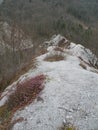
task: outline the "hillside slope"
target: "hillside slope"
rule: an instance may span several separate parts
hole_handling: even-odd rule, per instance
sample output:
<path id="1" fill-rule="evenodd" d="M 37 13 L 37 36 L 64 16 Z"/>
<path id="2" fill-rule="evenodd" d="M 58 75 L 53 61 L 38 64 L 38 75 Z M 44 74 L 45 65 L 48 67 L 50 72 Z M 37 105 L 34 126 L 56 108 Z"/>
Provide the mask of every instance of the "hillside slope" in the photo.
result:
<path id="1" fill-rule="evenodd" d="M 16 26 L 14 25 L 10 26 L 7 22 L 0 22 L 0 55 L 2 55 L 6 53 L 6 49 L 8 51 L 16 51 L 14 52 L 21 50 L 19 51 L 23 50 L 28 49 L 33 47 L 33 44 L 31 39 L 29 38 L 31 37 L 26 36 L 23 31 Z"/>
<path id="2" fill-rule="evenodd" d="M 26 62 L 30 61 L 31 58 L 33 54 L 33 42 L 31 38 L 23 32 L 23 30 L 19 28 L 16 24 L 12 24 L 10 25 L 6 22 L 0 21 L 0 91 L 1 93 L 2 89 L 6 87 L 9 83 L 13 77 L 14 76 L 15 76 L 17 71 L 21 70 L 27 63 Z"/>
<path id="3" fill-rule="evenodd" d="M 44 43 L 44 47 L 48 46 L 47 52 L 44 54 L 40 56 L 35 59 L 36 64 L 37 64 L 35 69 L 31 68 L 26 74 L 21 76 L 18 80 L 11 85 L 3 92 L 1 96 L 0 105 L 1 107 L 5 104 L 10 100 L 10 95 L 12 95 L 19 86 L 20 83 L 21 87 L 25 82 L 25 81 L 40 75 L 45 75 L 46 77 L 44 84 L 44 88 L 41 92 L 41 93 L 37 95 L 36 99 L 28 105 L 27 105 L 23 108 L 15 112 L 11 122 L 13 124 L 12 127 L 13 130 L 61 130 L 60 127 L 69 125 L 72 125 L 80 130 L 97 130 L 98 128 L 98 101 L 97 103 L 98 95 L 98 60 L 96 56 L 88 49 L 87 49 L 81 45 L 78 45 L 74 43 L 70 42 L 64 37 L 60 35 L 56 35 L 58 36 L 54 36 L 51 40 Z M 27 95 L 25 91 L 25 100 Z M 14 96 L 13 98 L 11 101 L 14 101 Z M 38 86 L 39 85 L 35 86 L 37 88 Z M 10 103 L 13 104 L 13 102 Z M 24 88 L 23 91 L 24 93 Z"/>
<path id="4" fill-rule="evenodd" d="M 51 36 L 59 33 L 65 36 L 72 41 L 83 45 L 91 49 L 97 53 L 98 45 L 98 36 L 97 38 L 98 32 L 98 6 L 98 1 L 96 0 L 70 0 L 70 3 L 69 0 L 16 0 L 4 0 L 4 1 L 0 6 L 0 18 L 3 19 L 11 24 L 13 23 L 13 21 L 18 25 L 29 35 L 34 39 L 32 40 L 42 40 Z"/>

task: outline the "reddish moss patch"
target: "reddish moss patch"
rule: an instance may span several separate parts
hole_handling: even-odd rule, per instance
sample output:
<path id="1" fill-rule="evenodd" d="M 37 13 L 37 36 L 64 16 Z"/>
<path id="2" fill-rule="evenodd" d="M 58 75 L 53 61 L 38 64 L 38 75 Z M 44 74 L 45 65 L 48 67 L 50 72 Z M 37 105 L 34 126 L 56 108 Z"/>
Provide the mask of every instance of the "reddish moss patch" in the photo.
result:
<path id="1" fill-rule="evenodd" d="M 17 88 L 15 92 L 11 95 L 10 96 L 8 100 L 8 109 L 11 110 L 16 109 L 29 103 L 33 100 L 34 100 L 44 87 L 43 82 L 44 84 L 45 77 L 44 75 L 40 75 L 38 76 L 37 76 L 33 78 L 31 78 L 23 83 L 19 83 L 17 84 Z"/>
<path id="2" fill-rule="evenodd" d="M 2 129 L 3 130 L 10 130 L 10 129 L 13 125 L 13 123 L 11 123 L 11 120 L 13 116 L 14 112 L 20 108 L 22 108 L 27 105 L 31 103 L 39 94 L 43 89 L 44 87 L 44 81 L 46 77 L 44 76 L 46 75 L 39 75 L 37 76 L 29 79 L 24 82 L 20 83 L 17 83 L 17 88 L 15 92 L 10 95 L 7 103 L 2 107 L 0 107 L 0 130 Z M 18 121 L 23 121 L 22 117 L 21 120 L 20 119 L 15 121 L 14 123 L 20 122 Z"/>

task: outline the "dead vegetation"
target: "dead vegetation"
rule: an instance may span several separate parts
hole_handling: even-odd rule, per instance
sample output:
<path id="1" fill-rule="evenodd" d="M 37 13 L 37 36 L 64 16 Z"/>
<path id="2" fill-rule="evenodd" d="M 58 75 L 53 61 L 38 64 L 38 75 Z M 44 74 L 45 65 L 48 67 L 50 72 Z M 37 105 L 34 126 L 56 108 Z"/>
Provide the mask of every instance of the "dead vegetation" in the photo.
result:
<path id="1" fill-rule="evenodd" d="M 73 127 L 63 127 L 58 130 L 77 130 Z"/>
<path id="2" fill-rule="evenodd" d="M 44 60 L 47 61 L 51 62 L 60 61 L 65 59 L 63 55 L 53 54 L 55 55 L 50 55 L 45 58 Z"/>
<path id="3" fill-rule="evenodd" d="M 55 47 L 54 50 L 57 51 L 64 52 L 64 49 L 60 47 Z"/>
<path id="4" fill-rule="evenodd" d="M 84 69 L 86 70 L 87 68 L 85 64 L 81 63 L 79 65 Z"/>
<path id="5" fill-rule="evenodd" d="M 57 130 L 77 130 L 75 126 L 71 124 L 65 124 L 67 125 L 63 124 L 64 125 Z"/>

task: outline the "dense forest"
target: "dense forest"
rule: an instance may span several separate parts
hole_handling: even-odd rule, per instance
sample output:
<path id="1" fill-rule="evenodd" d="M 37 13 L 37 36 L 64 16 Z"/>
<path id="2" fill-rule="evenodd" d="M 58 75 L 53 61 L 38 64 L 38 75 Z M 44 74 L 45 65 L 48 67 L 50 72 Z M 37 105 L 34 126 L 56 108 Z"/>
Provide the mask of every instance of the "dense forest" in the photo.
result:
<path id="1" fill-rule="evenodd" d="M 97 55 L 98 55 L 98 5 L 98 1 L 96 0 L 3 0 L 2 4 L 0 6 L 0 21 L 6 21 L 10 26 L 14 25 L 21 29 L 25 34 L 25 36 L 29 36 L 32 40 L 34 45 L 33 54 L 34 56 L 34 54 L 40 45 L 44 40 L 49 38 L 50 37 L 55 34 L 59 34 L 59 33 L 63 35 L 71 41 L 81 44 L 89 48 Z M 15 65 L 16 64 L 16 66 L 21 66 L 23 60 L 19 61 L 21 60 L 18 61 L 18 54 L 20 58 L 20 59 L 24 59 L 24 62 L 27 62 L 28 60 L 27 56 L 31 58 L 32 53 L 29 52 L 29 55 L 19 51 L 20 52 L 14 52 L 14 53 L 15 54 L 10 54 L 8 60 L 9 58 L 8 66 L 12 68 L 16 68 Z M 18 63 L 11 63 L 11 65 L 10 66 L 10 62 L 14 58 L 10 56 L 15 55 L 14 60 Z M 7 67 L 5 55 L 2 61 L 0 62 L 6 64 L 6 67 Z M 5 71 L 5 67 L 2 65 L 4 68 Z M 12 53 L 13 53 L 13 52 L 9 52 Z"/>

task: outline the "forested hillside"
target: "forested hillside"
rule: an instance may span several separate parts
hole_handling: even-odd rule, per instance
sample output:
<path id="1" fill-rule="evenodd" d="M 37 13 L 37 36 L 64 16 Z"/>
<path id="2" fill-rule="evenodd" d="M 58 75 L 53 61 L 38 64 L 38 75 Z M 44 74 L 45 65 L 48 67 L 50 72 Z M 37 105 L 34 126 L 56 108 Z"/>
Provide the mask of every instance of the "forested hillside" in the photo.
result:
<path id="1" fill-rule="evenodd" d="M 15 74 L 19 71 L 28 63 L 29 63 L 31 58 L 32 58 L 33 54 L 33 42 L 30 37 L 25 34 L 19 27 L 14 24 L 10 26 L 9 25 L 8 23 L 4 22 L 0 22 L 0 91 L 6 84 L 7 86 L 7 84 Z"/>
<path id="2" fill-rule="evenodd" d="M 83 44 L 91 49 L 95 51 L 96 47 L 98 50 L 98 42 L 97 44 L 98 38 L 97 39 L 98 31 L 98 7 L 98 1 L 96 0 L 69 0 L 21 0 L 4 0 L 0 8 L 0 13 L 2 17 L 10 23 L 13 21 L 17 23 L 21 28 L 35 40 L 38 39 L 42 39 L 47 38 L 52 35 L 56 33 L 60 33 L 64 35 L 75 42 Z"/>

